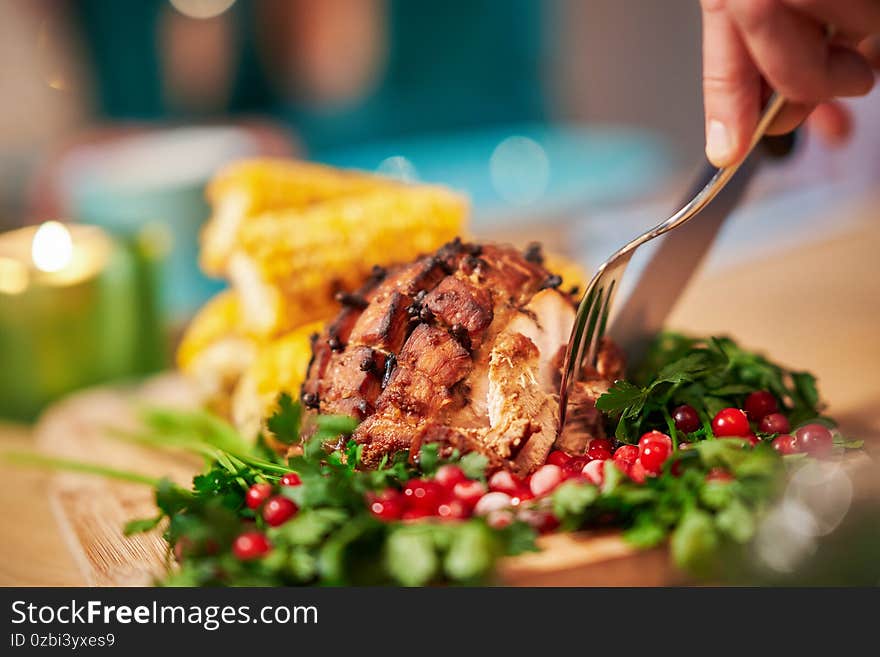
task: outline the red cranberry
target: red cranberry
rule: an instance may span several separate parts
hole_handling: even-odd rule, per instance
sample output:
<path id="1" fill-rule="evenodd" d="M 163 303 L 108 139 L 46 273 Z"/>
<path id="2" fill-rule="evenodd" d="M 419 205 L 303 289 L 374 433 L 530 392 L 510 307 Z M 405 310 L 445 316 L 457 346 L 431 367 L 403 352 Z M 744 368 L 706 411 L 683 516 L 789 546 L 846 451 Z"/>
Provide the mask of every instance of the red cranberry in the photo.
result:
<path id="1" fill-rule="evenodd" d="M 540 497 L 549 493 L 557 487 L 565 478 L 564 472 L 559 466 L 548 464 L 539 468 L 530 478 L 530 490 L 535 497 Z"/>
<path id="2" fill-rule="evenodd" d="M 816 457 L 824 457 L 829 455 L 833 448 L 833 436 L 831 431 L 823 425 L 816 423 L 812 423 L 799 427 L 795 432 L 796 442 L 802 452 L 806 452 Z"/>
<path id="3" fill-rule="evenodd" d="M 301 479 L 298 474 L 294 472 L 290 472 L 282 476 L 280 480 L 280 485 L 282 486 L 295 487 L 301 485 Z"/>
<path id="4" fill-rule="evenodd" d="M 431 481 L 419 479 L 414 479 L 407 482 L 402 490 L 405 497 L 407 509 L 424 511 L 428 514 L 434 514 L 438 506 L 445 496 L 443 487 L 435 481 Z"/>
<path id="5" fill-rule="evenodd" d="M 612 441 L 607 439 L 601 438 L 593 438 L 589 443 L 589 448 L 601 448 L 609 452 L 613 452 L 613 445 Z"/>
<path id="6" fill-rule="evenodd" d="M 684 404 L 674 409 L 672 416 L 677 430 L 686 433 L 691 433 L 698 430 L 701 426 L 700 418 L 696 410 L 690 405 Z"/>
<path id="7" fill-rule="evenodd" d="M 264 555 L 270 551 L 271 545 L 266 537 L 263 533 L 256 531 L 251 531 L 240 534 L 234 541 L 232 547 L 233 554 L 240 560 L 250 560 L 258 558 Z"/>
<path id="8" fill-rule="evenodd" d="M 733 481 L 734 477 L 724 469 L 719 467 L 714 467 L 709 471 L 705 477 L 705 482 L 727 483 Z"/>
<path id="9" fill-rule="evenodd" d="M 499 470 L 490 477 L 488 481 L 489 490 L 513 494 L 517 493 L 523 486 L 523 481 L 507 470 Z"/>
<path id="10" fill-rule="evenodd" d="M 432 516 L 432 512 L 426 509 L 416 508 L 408 508 L 401 514 L 401 519 L 405 521 L 412 521 L 421 519 Z"/>
<path id="11" fill-rule="evenodd" d="M 634 445 L 622 445 L 614 452 L 613 460 L 625 467 L 623 469 L 625 470 L 637 460 L 639 455 L 639 448 Z"/>
<path id="12" fill-rule="evenodd" d="M 468 508 L 472 509 L 483 495 L 486 493 L 486 487 L 481 481 L 471 480 L 460 482 L 454 486 L 453 491 L 454 497 L 464 503 Z"/>
<path id="13" fill-rule="evenodd" d="M 434 476 L 434 480 L 450 492 L 456 484 L 467 480 L 466 475 L 459 466 L 448 464 L 440 467 Z"/>
<path id="14" fill-rule="evenodd" d="M 455 499 L 439 504 L 437 511 L 437 515 L 442 518 L 451 519 L 463 519 L 469 517 L 470 513 L 470 508 L 460 500 Z"/>
<path id="15" fill-rule="evenodd" d="M 712 430 L 716 437 L 725 437 L 744 436 L 751 432 L 748 419 L 746 415 L 742 410 L 735 408 L 725 408 L 718 412 L 715 416 L 712 422 Z"/>
<path id="16" fill-rule="evenodd" d="M 780 413 L 770 413 L 761 419 L 759 425 L 759 430 L 763 433 L 771 434 L 775 433 L 782 434 L 790 432 L 790 424 L 786 416 Z"/>
<path id="17" fill-rule="evenodd" d="M 252 485 L 248 488 L 245 497 L 246 505 L 251 509 L 255 510 L 258 508 L 271 496 L 273 489 L 271 485 L 267 483 L 260 482 Z"/>
<path id="18" fill-rule="evenodd" d="M 386 522 L 400 519 L 405 509 L 405 501 L 403 495 L 399 492 L 393 489 L 387 489 L 373 498 L 369 508 L 371 513 L 377 518 Z"/>
<path id="19" fill-rule="evenodd" d="M 753 433 L 751 432 L 742 437 L 748 441 L 751 447 L 754 447 L 760 444 L 760 439 Z"/>
<path id="20" fill-rule="evenodd" d="M 646 472 L 656 475 L 660 473 L 664 463 L 672 452 L 672 442 L 669 436 L 658 431 L 652 431 L 643 435 L 639 441 L 639 461 Z"/>
<path id="21" fill-rule="evenodd" d="M 589 456 L 578 456 L 576 457 L 572 457 L 563 467 L 563 471 L 566 478 L 579 477 L 585 465 L 591 460 Z"/>
<path id="22" fill-rule="evenodd" d="M 295 503 L 291 500 L 283 496 L 277 495 L 267 500 L 263 507 L 262 512 L 263 518 L 267 524 L 274 527 L 282 524 L 295 515 L 298 509 Z"/>
<path id="23" fill-rule="evenodd" d="M 600 444 L 593 444 L 597 441 L 593 441 L 588 448 L 587 455 L 593 460 L 604 460 L 612 457 L 611 450 Z M 607 443 L 610 441 L 603 441 L 603 443 Z"/>
<path id="24" fill-rule="evenodd" d="M 570 459 L 572 457 L 565 452 L 560 450 L 556 450 L 551 452 L 548 456 L 546 463 L 563 467 Z"/>
<path id="25" fill-rule="evenodd" d="M 778 403 L 774 396 L 768 391 L 762 390 L 753 392 L 747 396 L 744 404 L 744 408 L 748 418 L 757 423 L 766 416 L 770 414 L 778 411 Z"/>
<path id="26" fill-rule="evenodd" d="M 784 455 L 797 453 L 799 450 L 795 437 L 788 434 L 785 434 L 778 436 L 771 442 L 771 446 L 778 452 Z"/>

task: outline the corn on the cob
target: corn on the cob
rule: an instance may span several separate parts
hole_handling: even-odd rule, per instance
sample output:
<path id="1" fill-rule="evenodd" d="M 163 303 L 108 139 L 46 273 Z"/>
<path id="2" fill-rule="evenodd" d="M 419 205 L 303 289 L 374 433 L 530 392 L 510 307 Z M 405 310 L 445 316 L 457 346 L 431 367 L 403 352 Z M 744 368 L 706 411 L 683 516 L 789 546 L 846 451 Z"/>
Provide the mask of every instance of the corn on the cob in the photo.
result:
<path id="1" fill-rule="evenodd" d="M 205 226 L 202 236 L 201 265 L 208 274 L 221 276 L 237 243 L 239 227 L 250 217 L 264 212 L 304 206 L 327 199 L 396 184 L 388 179 L 359 172 L 341 170 L 308 162 L 276 159 L 258 159 L 237 162 L 220 171 L 208 186 L 207 195 L 213 210 L 212 217 Z"/>
<path id="2" fill-rule="evenodd" d="M 247 368 L 235 390 L 232 400 L 232 418 L 235 425 L 247 436 L 254 436 L 261 429 L 261 424 L 270 413 L 280 393 L 287 392 L 295 399 L 299 396 L 300 387 L 305 378 L 311 354 L 311 337 L 323 328 L 323 322 L 315 322 L 300 327 L 281 337 L 260 347 L 252 364 Z"/>
<path id="3" fill-rule="evenodd" d="M 239 318 L 240 306 L 238 296 L 231 290 L 227 290 L 218 294 L 207 302 L 195 315 L 186 329 L 177 351 L 177 363 L 179 368 L 185 372 L 191 368 L 193 363 L 206 348 L 221 339 L 239 334 L 241 325 Z"/>
<path id="4" fill-rule="evenodd" d="M 440 188 L 401 185 L 376 189 L 353 196 L 339 197 L 305 207 L 265 213 L 251 218 L 241 226 L 239 233 L 240 246 L 230 261 L 229 276 L 242 301 L 242 319 L 248 331 L 265 336 L 287 331 L 306 321 L 323 318 L 334 311 L 333 294 L 340 289 L 353 289 L 361 284 L 373 266 L 406 262 L 434 249 L 463 232 L 468 205 L 462 197 Z"/>
<path id="5" fill-rule="evenodd" d="M 177 353 L 177 360 L 180 368 L 192 382 L 203 403 L 222 415 L 228 415 L 230 411 L 230 401 L 232 393 L 243 373 L 251 364 L 255 358 L 257 346 L 255 340 L 243 335 L 240 329 L 238 297 L 232 292 L 228 291 L 219 294 L 202 308 L 188 327 Z"/>

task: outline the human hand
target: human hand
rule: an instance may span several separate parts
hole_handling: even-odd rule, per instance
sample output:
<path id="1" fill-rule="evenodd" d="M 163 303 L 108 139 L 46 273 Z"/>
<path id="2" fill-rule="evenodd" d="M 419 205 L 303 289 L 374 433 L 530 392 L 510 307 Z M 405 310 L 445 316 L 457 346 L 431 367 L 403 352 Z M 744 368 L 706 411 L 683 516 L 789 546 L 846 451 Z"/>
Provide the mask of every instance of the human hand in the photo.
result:
<path id="1" fill-rule="evenodd" d="M 880 32 L 880 0 L 701 0 L 703 25 L 703 79 L 707 156 L 715 166 L 727 166 L 740 160 L 746 152 L 763 104 L 772 89 L 779 92 L 788 102 L 769 130 L 768 134 L 781 134 L 792 130 L 807 117 L 822 134 L 833 141 L 845 138 L 849 131 L 849 116 L 835 98 L 864 95 L 870 91 L 876 81 L 871 67 L 880 65 L 880 50 L 877 37 Z M 826 37 L 826 25 L 834 25 L 836 35 L 829 41 Z"/>

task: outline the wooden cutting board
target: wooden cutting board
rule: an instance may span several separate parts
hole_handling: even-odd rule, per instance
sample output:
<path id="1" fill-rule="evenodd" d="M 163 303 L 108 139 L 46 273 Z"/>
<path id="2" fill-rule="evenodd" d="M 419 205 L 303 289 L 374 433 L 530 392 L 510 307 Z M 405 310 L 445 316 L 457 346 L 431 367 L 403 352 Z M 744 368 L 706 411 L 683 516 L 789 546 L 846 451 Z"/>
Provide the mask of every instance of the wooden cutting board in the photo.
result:
<path id="1" fill-rule="evenodd" d="M 131 537 L 124 536 L 121 529 L 131 518 L 152 516 L 156 513 L 149 487 L 87 475 L 64 473 L 53 476 L 47 493 L 62 536 L 86 582 L 89 586 L 127 586 L 148 585 L 167 568 L 167 552 L 159 531 Z M 183 454 L 150 449 L 112 438 L 112 430 L 136 427 L 136 408 L 145 405 L 195 407 L 195 398 L 185 381 L 175 374 L 165 374 L 137 387 L 97 389 L 78 394 L 53 407 L 43 416 L 36 430 L 37 446 L 47 454 L 76 459 L 155 476 L 168 476 L 187 487 L 193 475 L 199 471 L 202 462 Z M 583 533 L 575 535 L 558 535 L 542 538 L 542 552 L 506 560 L 499 571 L 505 583 L 523 585 L 660 585 L 678 582 L 678 575 L 669 566 L 665 550 L 639 552 L 624 543 L 616 533 Z"/>

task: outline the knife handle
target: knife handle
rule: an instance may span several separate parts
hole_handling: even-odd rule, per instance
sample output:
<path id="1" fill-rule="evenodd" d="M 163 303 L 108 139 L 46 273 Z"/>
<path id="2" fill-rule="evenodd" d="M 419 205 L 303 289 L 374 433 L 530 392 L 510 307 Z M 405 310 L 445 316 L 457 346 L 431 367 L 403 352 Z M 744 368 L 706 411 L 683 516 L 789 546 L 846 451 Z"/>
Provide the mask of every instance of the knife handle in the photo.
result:
<path id="1" fill-rule="evenodd" d="M 760 142 L 763 153 L 769 158 L 775 160 L 787 157 L 796 147 L 798 140 L 798 131 L 794 130 L 782 135 L 765 135 Z"/>

